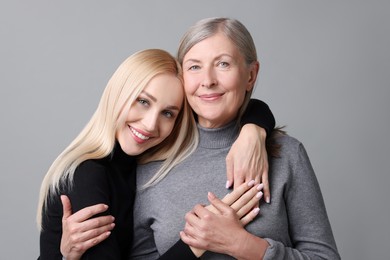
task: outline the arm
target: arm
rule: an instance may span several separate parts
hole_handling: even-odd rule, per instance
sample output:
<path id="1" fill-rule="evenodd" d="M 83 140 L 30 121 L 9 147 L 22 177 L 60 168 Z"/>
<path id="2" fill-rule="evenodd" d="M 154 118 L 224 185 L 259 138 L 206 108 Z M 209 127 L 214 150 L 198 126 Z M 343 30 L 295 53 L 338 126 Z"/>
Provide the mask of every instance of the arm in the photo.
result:
<path id="1" fill-rule="evenodd" d="M 120 250 L 115 236 L 109 236 L 108 230 L 112 230 L 113 226 L 112 224 L 113 218 L 110 211 L 110 190 L 105 168 L 92 162 L 87 161 L 79 166 L 74 175 L 74 184 L 70 192 L 67 194 L 73 204 L 65 197 L 61 198 L 63 205 L 63 219 L 62 223 L 63 229 L 63 235 L 61 239 L 61 252 L 66 259 L 97 258 L 112 259 L 116 259 L 120 258 Z M 103 232 L 98 238 L 92 238 L 97 229 Z M 97 244 L 98 239 L 106 238 L 104 243 Z M 96 212 L 101 212 L 99 218 L 94 218 Z M 101 227 L 102 223 L 112 223 L 108 225 Z M 104 205 L 108 205 L 108 210 L 104 211 Z M 77 212 L 71 216 L 72 209 Z M 98 245 L 90 250 L 86 250 L 95 245 Z M 86 246 L 89 242 L 90 246 Z M 90 205 L 97 205 L 92 207 Z"/>
<path id="2" fill-rule="evenodd" d="M 268 161 L 266 147 L 266 137 L 272 130 L 275 126 L 275 120 L 272 113 L 267 104 L 259 100 L 251 99 L 245 112 L 241 119 L 241 123 L 243 126 L 239 136 L 233 145 L 226 159 L 227 169 L 227 181 L 226 188 L 230 187 L 233 183 L 235 188 L 236 187 L 243 183 L 253 179 L 258 183 L 261 181 L 264 185 L 264 197 L 266 202 L 270 202 L 270 194 L 268 180 Z"/>
<path id="3" fill-rule="evenodd" d="M 295 247 L 287 247 L 282 243 L 269 238 L 264 238 L 269 242 L 270 246 L 266 253 L 266 259 L 278 259 L 277 256 L 284 255 L 290 259 L 302 258 L 303 259 L 323 258 L 330 259 L 340 259 L 332 232 L 332 229 L 327 214 L 320 187 L 311 164 L 309 158 L 303 145 L 300 143 L 294 146 L 294 148 L 286 152 L 291 156 L 290 161 L 292 167 L 290 177 L 285 193 L 286 204 L 290 226 L 290 235 L 292 243 Z"/>

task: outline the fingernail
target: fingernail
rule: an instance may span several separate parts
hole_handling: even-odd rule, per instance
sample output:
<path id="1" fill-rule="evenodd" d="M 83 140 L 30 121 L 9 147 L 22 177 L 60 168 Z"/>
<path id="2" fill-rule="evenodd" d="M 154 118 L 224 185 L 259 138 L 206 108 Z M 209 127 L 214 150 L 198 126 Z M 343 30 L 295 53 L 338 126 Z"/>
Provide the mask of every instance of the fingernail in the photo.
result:
<path id="1" fill-rule="evenodd" d="M 260 199 L 263 195 L 263 193 L 261 191 L 257 193 L 256 196 L 256 197 Z"/>
<path id="2" fill-rule="evenodd" d="M 228 180 L 226 183 L 226 188 L 227 190 L 230 186 L 230 182 Z"/>
<path id="3" fill-rule="evenodd" d="M 215 199 L 215 195 L 211 192 L 208 192 L 208 195 L 210 199 Z"/>
<path id="4" fill-rule="evenodd" d="M 257 191 L 258 189 L 259 191 L 263 189 L 264 186 L 262 182 L 261 185 L 260 183 L 257 187 Z"/>
<path id="5" fill-rule="evenodd" d="M 255 181 L 256 180 L 250 180 L 252 181 L 248 182 L 248 186 L 250 187 L 254 185 Z"/>
<path id="6" fill-rule="evenodd" d="M 266 203 L 270 203 L 270 198 L 267 196 L 266 195 L 265 201 Z"/>
<path id="7" fill-rule="evenodd" d="M 260 208 L 257 207 L 253 209 L 253 212 L 256 216 L 259 212 L 260 210 Z"/>

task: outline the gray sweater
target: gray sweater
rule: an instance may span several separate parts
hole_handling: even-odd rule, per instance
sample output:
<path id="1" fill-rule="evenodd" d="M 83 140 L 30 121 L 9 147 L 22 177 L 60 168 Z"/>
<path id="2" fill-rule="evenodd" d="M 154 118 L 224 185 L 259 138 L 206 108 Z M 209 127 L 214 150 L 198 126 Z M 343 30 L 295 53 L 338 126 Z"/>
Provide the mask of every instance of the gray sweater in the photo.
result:
<path id="1" fill-rule="evenodd" d="M 269 175 L 272 201 L 269 205 L 261 201 L 260 210 L 260 215 L 245 228 L 250 232 L 267 240 L 270 245 L 265 254 L 265 259 L 340 259 L 327 215 L 321 192 L 312 167 L 303 145 L 295 139 L 286 135 L 277 140 L 282 146 L 280 158 L 270 158 L 270 170 Z M 216 129 L 206 129 L 199 127 L 200 137 L 200 142 L 196 151 L 182 163 L 174 168 L 161 182 L 152 187 L 137 193 L 134 210 L 134 234 L 132 254 L 133 259 L 155 259 L 167 250 L 179 240 L 179 232 L 185 227 L 184 215 L 198 203 L 208 204 L 206 192 L 211 191 L 221 198 L 229 192 L 225 187 L 226 179 L 226 171 L 225 158 L 231 146 L 238 135 L 239 128 L 233 123 L 222 128 Z M 158 161 L 144 165 L 139 165 L 137 171 L 137 187 L 141 187 L 155 173 L 159 166 Z M 201 259 L 232 259 L 229 256 L 206 252 Z"/>

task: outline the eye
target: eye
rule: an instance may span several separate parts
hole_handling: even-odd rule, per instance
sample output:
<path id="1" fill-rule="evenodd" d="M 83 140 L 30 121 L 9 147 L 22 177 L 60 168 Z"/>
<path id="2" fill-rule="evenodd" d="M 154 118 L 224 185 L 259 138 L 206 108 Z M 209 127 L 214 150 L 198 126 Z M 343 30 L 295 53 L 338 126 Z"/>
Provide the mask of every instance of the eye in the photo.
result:
<path id="1" fill-rule="evenodd" d="M 224 68 L 229 67 L 230 64 L 228 62 L 222 61 L 218 63 L 218 66 Z"/>
<path id="2" fill-rule="evenodd" d="M 188 70 L 196 70 L 200 69 L 200 66 L 198 65 L 193 65 L 189 67 Z"/>
<path id="3" fill-rule="evenodd" d="M 174 118 L 175 114 L 171 111 L 167 110 L 165 111 L 163 111 L 162 114 L 167 118 Z"/>
<path id="4" fill-rule="evenodd" d="M 142 105 L 147 106 L 145 105 L 149 105 L 149 101 L 146 99 L 142 98 L 138 98 L 137 101 L 139 103 Z"/>

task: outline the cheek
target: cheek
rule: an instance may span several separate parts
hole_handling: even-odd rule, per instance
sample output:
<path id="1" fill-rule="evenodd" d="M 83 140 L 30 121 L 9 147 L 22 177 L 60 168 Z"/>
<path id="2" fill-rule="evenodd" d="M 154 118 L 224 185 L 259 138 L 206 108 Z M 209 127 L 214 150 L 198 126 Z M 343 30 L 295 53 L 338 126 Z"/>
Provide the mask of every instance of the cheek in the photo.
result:
<path id="1" fill-rule="evenodd" d="M 167 123 L 163 123 L 160 128 L 160 136 L 165 139 L 167 137 L 171 134 L 172 131 L 174 126 L 174 122 L 168 122 L 170 123 L 165 122 Z"/>
<path id="2" fill-rule="evenodd" d="M 184 88 L 186 95 L 194 93 L 196 90 L 197 89 L 196 78 L 186 76 L 188 77 L 184 77 Z"/>

